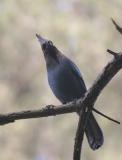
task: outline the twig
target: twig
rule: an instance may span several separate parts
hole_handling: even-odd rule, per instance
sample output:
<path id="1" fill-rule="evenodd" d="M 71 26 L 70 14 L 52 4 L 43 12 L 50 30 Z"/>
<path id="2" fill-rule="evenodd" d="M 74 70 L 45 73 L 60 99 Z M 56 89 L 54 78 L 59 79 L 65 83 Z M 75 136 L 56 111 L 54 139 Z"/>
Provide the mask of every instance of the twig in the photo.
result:
<path id="1" fill-rule="evenodd" d="M 107 49 L 107 52 L 114 56 L 116 59 L 120 53 L 115 52 L 109 49 Z"/>
<path id="2" fill-rule="evenodd" d="M 112 17 L 111 19 L 112 21 L 119 33 L 122 34 L 122 27 L 119 26 L 113 19 Z"/>
<path id="3" fill-rule="evenodd" d="M 112 118 L 107 116 L 96 109 L 94 107 L 92 110 L 98 114 L 106 118 L 111 121 L 116 122 L 114 123 L 120 124 L 120 122 Z"/>

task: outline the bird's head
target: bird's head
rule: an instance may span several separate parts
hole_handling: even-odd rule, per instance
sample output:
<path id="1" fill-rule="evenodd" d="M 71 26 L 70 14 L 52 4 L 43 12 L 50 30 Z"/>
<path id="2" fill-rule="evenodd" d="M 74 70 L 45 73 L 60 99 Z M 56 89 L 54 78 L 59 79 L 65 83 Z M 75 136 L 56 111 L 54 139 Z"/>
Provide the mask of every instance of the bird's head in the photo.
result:
<path id="1" fill-rule="evenodd" d="M 40 35 L 36 34 L 36 36 L 41 46 L 42 50 L 44 54 L 45 59 L 47 63 L 58 62 L 58 49 L 53 45 L 52 41 L 46 39 L 41 37 Z"/>

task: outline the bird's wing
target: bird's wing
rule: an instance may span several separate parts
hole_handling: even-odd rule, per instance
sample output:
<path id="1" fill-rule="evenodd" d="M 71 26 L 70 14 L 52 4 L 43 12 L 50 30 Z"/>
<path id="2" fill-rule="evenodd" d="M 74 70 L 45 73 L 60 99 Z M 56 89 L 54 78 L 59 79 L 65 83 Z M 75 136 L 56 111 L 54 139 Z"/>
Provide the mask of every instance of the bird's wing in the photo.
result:
<path id="1" fill-rule="evenodd" d="M 69 63 L 72 73 L 81 81 L 82 85 L 83 86 L 85 90 L 87 90 L 86 87 L 86 86 L 83 79 L 79 69 L 78 68 L 72 61 L 69 61 Z"/>

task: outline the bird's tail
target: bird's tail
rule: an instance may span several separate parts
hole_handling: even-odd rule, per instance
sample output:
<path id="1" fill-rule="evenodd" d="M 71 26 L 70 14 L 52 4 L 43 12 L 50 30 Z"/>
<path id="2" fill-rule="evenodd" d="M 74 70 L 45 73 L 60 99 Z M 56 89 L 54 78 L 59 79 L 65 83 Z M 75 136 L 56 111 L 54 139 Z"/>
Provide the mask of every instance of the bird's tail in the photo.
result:
<path id="1" fill-rule="evenodd" d="M 90 146 L 93 150 L 95 150 L 102 146 L 104 140 L 102 131 L 97 122 L 93 114 L 91 113 L 88 119 L 85 131 L 88 142 Z"/>

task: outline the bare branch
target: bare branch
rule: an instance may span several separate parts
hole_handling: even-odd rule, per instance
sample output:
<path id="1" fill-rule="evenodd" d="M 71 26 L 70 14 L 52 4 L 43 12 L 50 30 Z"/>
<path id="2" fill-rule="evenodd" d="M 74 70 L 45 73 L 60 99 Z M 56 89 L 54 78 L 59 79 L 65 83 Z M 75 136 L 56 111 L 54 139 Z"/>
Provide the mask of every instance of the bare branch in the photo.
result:
<path id="1" fill-rule="evenodd" d="M 25 119 L 36 118 L 44 117 L 53 116 L 61 114 L 76 112 L 77 112 L 78 108 L 80 108 L 78 104 L 77 105 L 77 101 L 76 104 L 73 102 L 72 103 L 68 103 L 64 105 L 58 106 L 56 107 L 52 105 L 49 105 L 39 110 L 29 110 L 25 111 L 17 112 L 6 114 L 0 114 L 0 125 L 4 125 L 10 123 L 15 122 L 15 120 Z M 75 105 L 77 106 L 76 108 Z"/>
<path id="2" fill-rule="evenodd" d="M 38 118 L 44 117 L 53 116 L 64 114 L 76 112 L 78 112 L 79 109 L 80 111 L 80 105 L 79 101 L 74 101 L 76 102 L 71 102 L 64 105 L 55 106 L 53 105 L 49 105 L 45 107 L 41 108 L 43 109 L 33 110 L 28 110 L 19 112 L 15 112 L 6 114 L 0 114 L 0 125 L 3 125 L 14 122 L 17 120 L 25 119 Z M 117 121 L 112 118 L 109 117 L 104 114 L 93 108 L 93 112 L 94 111 L 98 114 L 102 116 L 119 124 L 121 123 Z"/>
<path id="3" fill-rule="evenodd" d="M 84 133 L 86 125 L 85 119 L 86 115 L 87 111 L 86 113 L 86 108 L 85 107 L 81 109 L 80 113 L 80 117 L 78 125 L 76 134 L 75 138 L 74 151 L 73 156 L 73 160 L 80 160 L 80 157 L 82 148 L 82 144 L 84 136 Z M 80 139 L 80 143 L 79 141 Z"/>
<path id="4" fill-rule="evenodd" d="M 114 56 L 116 58 L 117 58 L 119 54 L 122 54 L 120 53 L 118 53 L 113 51 L 109 49 L 107 49 L 107 52 Z"/>
<path id="5" fill-rule="evenodd" d="M 76 160 L 80 160 L 81 151 L 82 141 L 83 143 L 83 138 L 85 127 L 87 123 L 87 119 L 89 118 L 89 115 L 92 110 L 92 108 L 94 105 L 94 104 L 101 92 L 108 83 L 122 67 L 122 54 L 119 54 L 116 59 L 114 55 L 114 57 L 111 62 L 109 62 L 103 70 L 102 72 L 92 86 L 87 92 L 85 96 L 81 102 L 81 107 L 84 112 L 85 112 L 87 108 L 88 110 L 85 115 L 84 113 L 83 115 L 81 112 L 78 124 L 78 128 L 77 128 L 74 149 L 73 157 L 78 159 L 73 159 Z"/>

